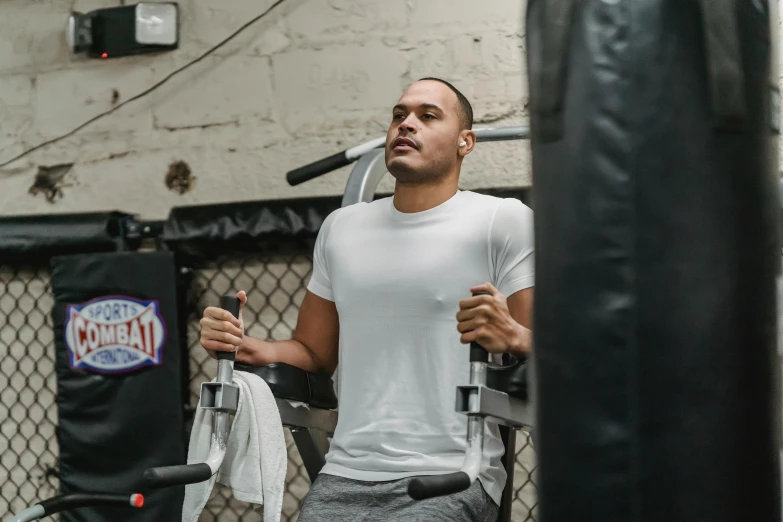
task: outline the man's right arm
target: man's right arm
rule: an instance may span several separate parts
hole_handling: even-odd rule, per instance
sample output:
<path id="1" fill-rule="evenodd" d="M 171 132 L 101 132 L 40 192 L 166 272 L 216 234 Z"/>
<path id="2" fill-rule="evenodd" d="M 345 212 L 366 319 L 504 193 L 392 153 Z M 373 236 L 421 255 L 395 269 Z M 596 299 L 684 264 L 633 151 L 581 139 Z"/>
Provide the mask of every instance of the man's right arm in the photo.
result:
<path id="1" fill-rule="evenodd" d="M 310 372 L 331 374 L 335 371 L 338 361 L 339 323 L 337 311 L 334 302 L 322 298 L 309 291 L 306 291 L 299 313 L 296 327 L 290 340 L 268 342 L 247 336 L 244 338 L 243 345 L 251 358 L 248 364 L 259 366 L 277 362 L 286 363 Z"/>
<path id="2" fill-rule="evenodd" d="M 201 321 L 201 344 L 213 357 L 216 350 L 237 350 L 236 361 L 261 367 L 275 362 L 286 363 L 310 372 L 333 374 L 338 362 L 339 322 L 336 306 L 334 302 L 326 247 L 332 226 L 341 210 L 339 209 L 327 216 L 319 230 L 313 254 L 313 272 L 300 308 L 296 327 L 291 340 L 279 341 L 267 341 L 245 336 L 242 318 L 242 309 L 247 301 L 245 291 L 239 291 L 237 296 L 241 302 L 239 319 L 224 310 L 212 307 L 207 308 Z"/>
<path id="3" fill-rule="evenodd" d="M 320 297 L 310 291 L 306 291 L 299 313 L 296 327 L 290 340 L 274 341 L 266 341 L 244 335 L 243 321 L 235 318 L 225 310 L 213 307 L 207 308 L 201 321 L 201 344 L 214 358 L 216 351 L 237 351 L 236 361 L 255 366 L 262 366 L 277 362 L 286 363 L 309 372 L 333 374 L 338 362 L 339 328 L 339 317 L 334 302 Z M 238 296 L 244 308 L 246 297 L 244 292 L 239 292 Z"/>

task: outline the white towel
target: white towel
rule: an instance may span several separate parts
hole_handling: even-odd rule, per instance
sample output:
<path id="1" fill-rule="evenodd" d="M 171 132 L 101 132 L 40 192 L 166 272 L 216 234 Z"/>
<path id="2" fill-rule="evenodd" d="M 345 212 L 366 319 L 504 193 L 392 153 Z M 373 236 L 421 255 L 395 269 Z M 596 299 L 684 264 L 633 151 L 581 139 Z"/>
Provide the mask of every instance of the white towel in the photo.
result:
<path id="1" fill-rule="evenodd" d="M 234 498 L 254 505 L 255 510 L 263 505 L 264 522 L 280 522 L 287 467 L 287 454 L 280 414 L 274 397 L 267 383 L 257 375 L 246 372 L 234 371 L 233 382 L 240 387 L 239 404 L 231 427 L 226 454 L 220 469 L 209 481 L 185 486 L 182 522 L 196 522 L 209 499 L 216 481 L 231 488 Z M 197 409 L 190 439 L 187 464 L 203 462 L 208 455 L 212 431 L 212 411 Z"/>

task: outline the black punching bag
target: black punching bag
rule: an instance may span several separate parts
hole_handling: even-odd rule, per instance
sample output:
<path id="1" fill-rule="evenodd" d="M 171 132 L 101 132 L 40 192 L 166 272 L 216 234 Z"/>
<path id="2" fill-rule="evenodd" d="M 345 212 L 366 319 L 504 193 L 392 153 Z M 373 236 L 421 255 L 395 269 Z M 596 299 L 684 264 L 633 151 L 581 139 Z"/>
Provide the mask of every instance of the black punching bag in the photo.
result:
<path id="1" fill-rule="evenodd" d="M 538 392 L 537 437 L 541 522 L 765 522 L 781 520 L 775 280 L 780 266 L 777 143 L 779 124 L 777 77 L 775 0 L 528 0 L 526 19 L 527 64 L 529 73 L 536 230 L 537 277 L 534 327 Z"/>

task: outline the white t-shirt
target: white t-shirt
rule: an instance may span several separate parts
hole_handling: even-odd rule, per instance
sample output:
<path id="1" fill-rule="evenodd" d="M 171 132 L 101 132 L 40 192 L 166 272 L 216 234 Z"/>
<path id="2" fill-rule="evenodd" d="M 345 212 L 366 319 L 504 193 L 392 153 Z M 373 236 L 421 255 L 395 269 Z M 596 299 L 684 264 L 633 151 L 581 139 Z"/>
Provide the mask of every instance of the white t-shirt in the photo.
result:
<path id="1" fill-rule="evenodd" d="M 469 346 L 461 344 L 456 320 L 460 300 L 470 297 L 470 288 L 489 281 L 506 296 L 534 285 L 533 212 L 517 199 L 503 199 L 460 190 L 451 199 L 432 209 L 417 213 L 400 213 L 389 198 L 344 207 L 330 214 L 322 225 L 315 245 L 313 274 L 307 290 L 336 303 L 340 324 L 339 347 L 339 418 L 322 473 L 366 481 L 388 481 L 413 476 L 456 472 L 462 467 L 466 445 L 467 417 L 455 412 L 456 386 L 469 384 Z M 504 451 L 497 425 L 486 422 L 483 463 L 479 479 L 490 496 L 499 504 L 507 475 L 499 462 Z"/>

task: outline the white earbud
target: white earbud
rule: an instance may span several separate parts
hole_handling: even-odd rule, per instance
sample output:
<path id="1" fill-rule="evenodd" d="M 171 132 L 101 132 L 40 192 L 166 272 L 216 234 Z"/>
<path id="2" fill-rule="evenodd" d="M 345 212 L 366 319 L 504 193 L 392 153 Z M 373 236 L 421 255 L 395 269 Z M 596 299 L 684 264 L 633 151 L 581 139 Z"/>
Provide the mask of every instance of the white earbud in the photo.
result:
<path id="1" fill-rule="evenodd" d="M 466 147 L 467 143 L 464 141 L 462 141 L 459 145 L 459 147 Z"/>

